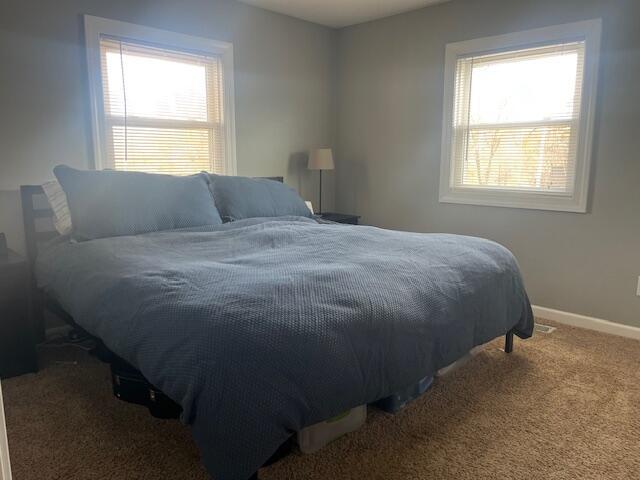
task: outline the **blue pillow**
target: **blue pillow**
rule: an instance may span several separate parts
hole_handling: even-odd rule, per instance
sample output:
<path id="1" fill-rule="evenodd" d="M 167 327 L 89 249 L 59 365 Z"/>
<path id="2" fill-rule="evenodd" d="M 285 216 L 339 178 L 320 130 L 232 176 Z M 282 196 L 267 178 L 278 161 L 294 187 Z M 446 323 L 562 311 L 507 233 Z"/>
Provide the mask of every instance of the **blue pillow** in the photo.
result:
<path id="1" fill-rule="evenodd" d="M 209 179 L 210 187 L 214 197 L 217 208 L 223 221 L 228 222 L 247 218 L 264 217 L 295 216 L 312 217 L 311 213 L 303 200 L 294 189 L 281 182 L 268 179 L 253 178 L 234 176 L 225 176 L 210 174 Z"/>
<path id="2" fill-rule="evenodd" d="M 73 238 L 80 241 L 108 237 L 139 234 L 148 232 L 220 224 L 222 222 L 208 187 L 208 177 L 204 174 L 182 177 L 177 176 L 107 170 L 97 171 L 86 171 L 78 170 L 60 164 L 54 168 L 54 173 L 66 194 L 73 226 Z"/>

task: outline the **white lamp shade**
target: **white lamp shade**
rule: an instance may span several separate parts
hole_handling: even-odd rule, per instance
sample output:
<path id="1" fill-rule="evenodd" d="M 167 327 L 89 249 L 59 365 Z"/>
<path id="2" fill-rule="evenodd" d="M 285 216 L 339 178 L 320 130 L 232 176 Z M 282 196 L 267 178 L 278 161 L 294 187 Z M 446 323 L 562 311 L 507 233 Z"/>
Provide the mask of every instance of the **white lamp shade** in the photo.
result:
<path id="1" fill-rule="evenodd" d="M 311 151 L 309 157 L 308 165 L 308 169 L 313 170 L 333 170 L 335 167 L 333 158 L 332 149 L 328 148 L 319 148 Z"/>

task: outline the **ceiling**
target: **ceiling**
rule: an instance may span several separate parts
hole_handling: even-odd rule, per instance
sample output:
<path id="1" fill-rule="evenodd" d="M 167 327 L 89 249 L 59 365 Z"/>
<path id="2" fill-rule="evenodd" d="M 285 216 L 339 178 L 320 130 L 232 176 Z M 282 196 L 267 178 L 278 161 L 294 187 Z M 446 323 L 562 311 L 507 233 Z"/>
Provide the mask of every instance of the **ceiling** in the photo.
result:
<path id="1" fill-rule="evenodd" d="M 240 0 L 241 2 L 330 27 L 338 28 L 381 18 L 443 2 L 449 0 Z"/>

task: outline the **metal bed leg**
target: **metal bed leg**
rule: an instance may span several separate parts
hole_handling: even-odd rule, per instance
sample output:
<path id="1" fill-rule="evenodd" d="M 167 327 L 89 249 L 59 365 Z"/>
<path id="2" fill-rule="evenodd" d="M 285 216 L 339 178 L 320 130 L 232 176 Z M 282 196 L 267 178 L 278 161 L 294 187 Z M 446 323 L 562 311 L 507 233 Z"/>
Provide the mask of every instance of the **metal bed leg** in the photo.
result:
<path id="1" fill-rule="evenodd" d="M 506 335 L 505 340 L 505 347 L 504 349 L 505 353 L 512 353 L 513 349 L 513 343 L 514 335 L 513 331 L 509 331 Z"/>

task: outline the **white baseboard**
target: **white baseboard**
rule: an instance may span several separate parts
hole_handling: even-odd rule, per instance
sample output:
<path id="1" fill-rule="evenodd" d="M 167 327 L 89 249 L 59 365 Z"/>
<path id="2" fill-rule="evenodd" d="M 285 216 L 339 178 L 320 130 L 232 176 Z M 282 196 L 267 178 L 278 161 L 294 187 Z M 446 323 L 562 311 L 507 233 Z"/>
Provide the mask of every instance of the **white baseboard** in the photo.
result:
<path id="1" fill-rule="evenodd" d="M 612 322 L 605 320 L 587 316 L 553 309 L 534 305 L 532 308 L 535 316 L 544 319 L 546 319 L 571 326 L 588 329 L 614 335 L 640 340 L 640 328 Z"/>

